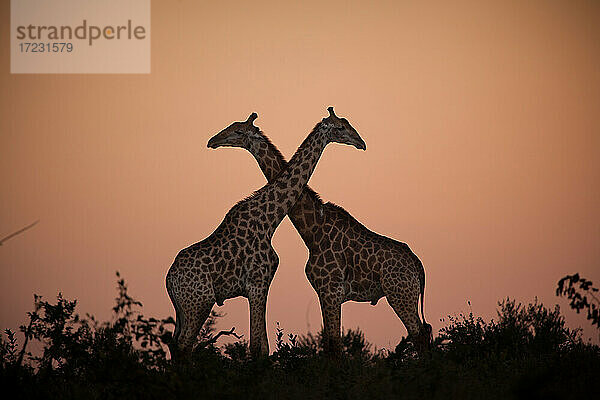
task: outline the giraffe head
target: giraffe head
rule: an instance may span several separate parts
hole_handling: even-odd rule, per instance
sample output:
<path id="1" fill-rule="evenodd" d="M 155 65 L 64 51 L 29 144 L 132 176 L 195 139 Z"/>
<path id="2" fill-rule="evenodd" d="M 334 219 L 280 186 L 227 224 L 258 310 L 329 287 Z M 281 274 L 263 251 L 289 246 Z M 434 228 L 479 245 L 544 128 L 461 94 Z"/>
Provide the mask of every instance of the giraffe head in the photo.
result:
<path id="1" fill-rule="evenodd" d="M 253 141 L 261 139 L 264 137 L 259 128 L 254 125 L 254 120 L 259 116 L 255 113 L 252 113 L 246 121 L 233 123 L 211 138 L 207 145 L 210 148 L 216 148 L 224 146 L 231 147 L 239 147 L 248 149 L 249 146 Z"/>
<path id="2" fill-rule="evenodd" d="M 366 144 L 356 131 L 345 118 L 340 118 L 336 116 L 332 107 L 328 107 L 329 116 L 323 119 L 320 124 L 320 129 L 326 133 L 328 142 L 335 142 L 354 146 L 358 149 L 366 150 Z"/>

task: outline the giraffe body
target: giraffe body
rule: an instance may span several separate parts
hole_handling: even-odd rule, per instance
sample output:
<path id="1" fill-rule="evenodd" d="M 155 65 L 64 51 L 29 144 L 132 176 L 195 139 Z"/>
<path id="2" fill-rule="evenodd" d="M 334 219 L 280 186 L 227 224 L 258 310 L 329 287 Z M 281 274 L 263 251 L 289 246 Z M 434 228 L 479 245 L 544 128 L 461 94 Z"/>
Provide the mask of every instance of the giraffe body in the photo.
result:
<path id="1" fill-rule="evenodd" d="M 225 300 L 241 296 L 248 298 L 250 307 L 251 346 L 254 353 L 268 353 L 268 345 L 264 321 L 268 289 L 278 266 L 278 257 L 270 242 L 270 238 L 251 228 L 260 223 L 251 213 L 247 205 L 243 203 L 234 207 L 226 216 L 216 231 L 207 238 L 180 251 L 167 275 L 167 289 L 176 310 L 176 327 L 174 338 L 181 353 L 187 353 L 193 348 L 199 331 L 209 315 L 214 304 L 222 306 Z"/>
<path id="2" fill-rule="evenodd" d="M 321 306 L 326 337 L 325 348 L 337 353 L 340 348 L 341 306 L 345 301 L 369 302 L 375 306 L 382 297 L 386 297 L 390 305 L 404 324 L 409 334 L 419 349 L 427 345 L 429 338 L 428 325 L 418 317 L 418 298 L 424 294 L 424 270 L 421 262 L 405 243 L 399 242 L 371 231 L 361 224 L 342 208 L 332 203 L 318 204 L 321 200 L 317 198 L 309 202 L 314 205 L 317 199 L 317 215 L 322 214 L 321 219 L 315 217 L 315 224 L 321 222 L 322 230 L 318 230 L 310 237 L 309 256 L 305 271 L 308 279 L 318 295 Z M 291 218 L 297 230 L 306 230 L 312 217 L 297 220 L 295 215 Z M 300 205 L 307 205 L 302 198 Z M 290 214 L 295 213 L 295 208 Z"/>
<path id="3" fill-rule="evenodd" d="M 174 352 L 185 354 L 191 351 L 197 340 L 197 336 L 215 303 L 221 306 L 226 299 L 241 296 L 248 297 L 250 309 L 250 350 L 253 355 L 268 354 L 268 344 L 265 321 L 267 294 L 278 265 L 278 257 L 271 244 L 271 239 L 277 227 L 295 203 L 309 179 L 326 145 L 330 142 L 351 144 L 358 148 L 365 148 L 364 142 L 354 129 L 336 129 L 336 122 L 330 116 L 319 123 L 302 143 L 286 168 L 273 180 L 262 188 L 238 203 L 229 211 L 217 229 L 207 238 L 180 251 L 167 274 L 166 283 L 168 293 L 176 311 L 176 326 L 174 334 Z M 253 113 L 246 122 L 252 123 L 257 116 Z"/>
<path id="4" fill-rule="evenodd" d="M 325 349 L 335 353 L 341 349 L 341 304 L 347 301 L 369 302 L 374 306 L 384 295 L 403 323 L 418 349 L 428 347 L 431 335 L 431 326 L 425 322 L 423 311 L 423 300 L 425 280 L 424 268 L 420 260 L 410 249 L 408 245 L 370 231 L 341 207 L 331 203 L 323 203 L 318 194 L 307 186 L 288 215 L 309 250 L 309 256 L 305 270 L 308 279 L 318 296 L 322 310 L 325 339 Z M 286 166 L 286 161 L 278 150 L 258 128 L 251 124 L 236 123 L 213 138 L 215 146 L 244 147 L 254 156 L 268 181 L 275 179 Z M 423 321 L 418 317 L 418 298 L 421 297 L 421 311 Z"/>

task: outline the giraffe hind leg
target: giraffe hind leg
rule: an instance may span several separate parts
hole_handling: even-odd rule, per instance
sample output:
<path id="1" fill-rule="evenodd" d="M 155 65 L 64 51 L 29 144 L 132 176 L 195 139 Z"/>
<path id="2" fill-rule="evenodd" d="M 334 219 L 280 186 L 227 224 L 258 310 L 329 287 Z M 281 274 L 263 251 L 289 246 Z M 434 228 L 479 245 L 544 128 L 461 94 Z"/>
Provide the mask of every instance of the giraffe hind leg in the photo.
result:
<path id="1" fill-rule="evenodd" d="M 209 316 L 214 304 L 214 299 L 207 297 L 203 297 L 186 304 L 182 309 L 184 317 L 181 320 L 181 324 L 180 333 L 176 340 L 177 351 L 184 356 L 190 355 L 198 341 L 198 336 L 202 327 Z"/>
<path id="2" fill-rule="evenodd" d="M 172 342 L 169 347 L 171 354 L 171 358 L 174 360 L 180 357 L 184 358 L 190 354 L 197 343 L 197 337 L 204 323 L 208 317 L 215 301 L 214 292 L 211 285 L 206 282 L 191 282 L 181 279 L 174 275 L 167 278 L 167 286 L 168 292 L 175 309 L 176 315 L 176 320 L 175 329 Z"/>
<path id="3" fill-rule="evenodd" d="M 409 338 L 415 346 L 417 352 L 422 353 L 427 349 L 430 335 L 427 328 L 422 323 L 418 313 L 418 291 L 415 296 L 410 290 L 409 293 L 392 293 L 387 295 L 388 302 L 405 326 L 408 332 Z"/>

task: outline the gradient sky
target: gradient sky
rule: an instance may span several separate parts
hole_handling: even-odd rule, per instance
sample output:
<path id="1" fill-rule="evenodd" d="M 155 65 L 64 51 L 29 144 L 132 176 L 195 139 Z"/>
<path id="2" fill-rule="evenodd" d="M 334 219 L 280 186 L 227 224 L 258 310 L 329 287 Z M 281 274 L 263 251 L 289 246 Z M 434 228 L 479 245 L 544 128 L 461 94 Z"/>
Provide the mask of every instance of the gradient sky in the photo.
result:
<path id="1" fill-rule="evenodd" d="M 0 179 L 0 238 L 39 218 L 39 225 L 0 246 L 0 327 L 16 329 L 32 306 L 33 292 L 53 300 L 58 291 L 79 301 L 79 310 L 108 319 L 115 295 L 115 270 L 119 270 L 129 283 L 130 293 L 144 303 L 146 314 L 160 317 L 174 314 L 163 281 L 177 251 L 210 235 L 234 203 L 266 183 L 251 154 L 239 149 L 206 149 L 207 139 L 233 121 L 246 119 L 253 110 L 260 115 L 256 122 L 288 158 L 331 105 L 354 125 L 368 145 L 365 153 L 346 146 L 328 146 L 309 184 L 326 200 L 340 204 L 370 229 L 407 243 L 426 265 L 425 314 L 437 331 L 446 315 L 470 311 L 490 319 L 500 298 L 509 296 L 521 301 L 541 300 L 548 305 L 560 304 L 571 327 L 586 326 L 586 337 L 598 334 L 553 293 L 559 278 L 574 271 L 600 284 L 600 3 L 596 1 L 501 1 L 485 5 L 481 1 L 435 2 L 250 2 L 152 1 L 152 72 L 148 75 L 11 75 L 9 59 L 9 0 L 0 4 Z M 273 347 L 276 320 L 288 332 L 317 331 L 321 322 L 317 298 L 303 273 L 308 251 L 286 217 L 272 240 L 281 262 L 270 291 L 267 313 L 268 335 Z M 360 326 L 378 347 L 394 347 L 406 331 L 384 299 L 378 305 L 345 303 L 342 320 L 346 328 Z M 217 309 L 228 314 L 218 326 L 248 334 L 248 301 L 238 297 Z"/>

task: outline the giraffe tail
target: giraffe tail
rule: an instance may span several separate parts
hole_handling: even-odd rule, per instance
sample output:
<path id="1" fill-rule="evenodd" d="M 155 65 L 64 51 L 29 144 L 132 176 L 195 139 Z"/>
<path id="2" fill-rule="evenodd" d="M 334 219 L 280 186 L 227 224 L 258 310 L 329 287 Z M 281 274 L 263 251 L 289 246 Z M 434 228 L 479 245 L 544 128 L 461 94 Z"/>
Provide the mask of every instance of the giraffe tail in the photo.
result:
<path id="1" fill-rule="evenodd" d="M 421 311 L 422 321 L 425 332 L 430 343 L 433 341 L 432 326 L 426 322 L 425 318 L 424 309 L 424 303 L 425 281 L 425 272 L 423 266 L 421 271 L 420 288 L 420 293 Z"/>
<path id="2" fill-rule="evenodd" d="M 422 321 L 425 326 L 426 322 L 424 312 L 424 302 L 425 282 L 425 275 L 424 270 L 421 271 L 420 288 L 420 295 L 421 311 Z"/>
<path id="3" fill-rule="evenodd" d="M 174 306 L 175 310 L 175 327 L 173 335 L 173 342 L 176 344 L 181 332 L 182 318 L 182 314 L 176 302 L 173 301 Z"/>
<path id="4" fill-rule="evenodd" d="M 177 342 L 181 332 L 183 314 L 175 298 L 175 296 L 169 284 L 169 277 L 167 274 L 167 292 L 175 310 L 175 326 L 171 342 L 168 346 L 172 355 L 172 356 L 177 346 Z"/>

